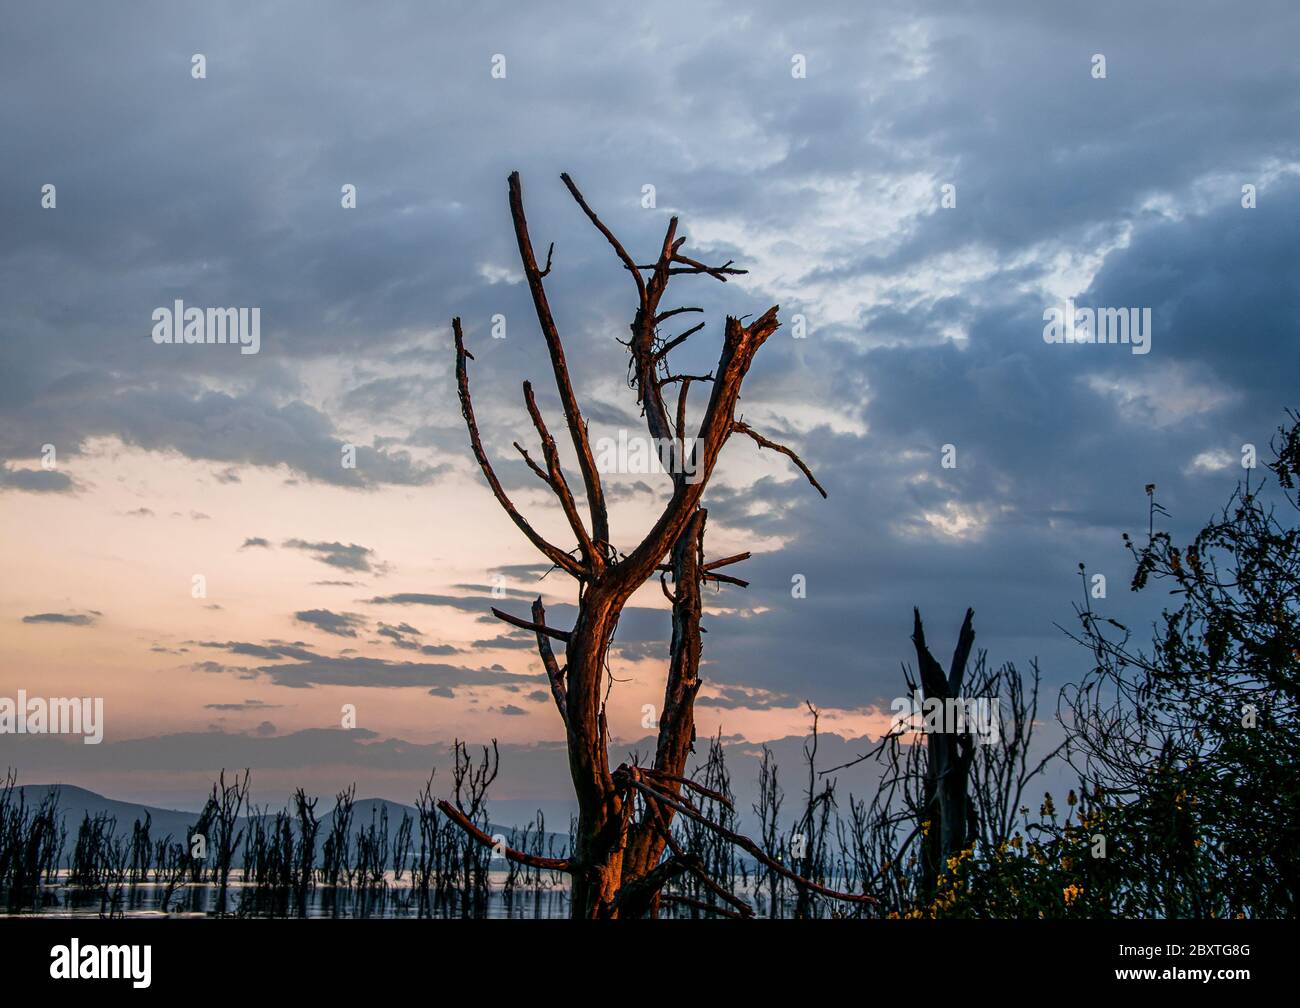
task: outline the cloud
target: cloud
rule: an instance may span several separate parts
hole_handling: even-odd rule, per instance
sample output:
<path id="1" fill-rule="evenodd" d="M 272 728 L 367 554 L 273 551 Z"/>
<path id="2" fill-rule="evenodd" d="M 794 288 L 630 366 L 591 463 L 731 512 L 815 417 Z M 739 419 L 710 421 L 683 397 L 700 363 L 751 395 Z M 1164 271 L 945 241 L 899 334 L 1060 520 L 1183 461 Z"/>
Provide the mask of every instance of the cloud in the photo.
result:
<path id="1" fill-rule="evenodd" d="M 260 537 L 250 537 L 245 539 L 239 549 L 260 548 L 271 548 L 271 545 L 267 539 Z"/>
<path id="2" fill-rule="evenodd" d="M 494 638 L 475 640 L 471 646 L 478 649 L 502 649 L 531 650 L 536 647 L 535 637 L 521 631 L 519 635 L 499 635 Z"/>
<path id="3" fill-rule="evenodd" d="M 364 686 L 380 688 L 429 687 L 446 691 L 435 695 L 452 695 L 456 688 L 483 686 L 534 686 L 547 681 L 544 674 L 515 675 L 498 664 L 478 668 L 446 664 L 391 660 L 357 655 L 331 656 L 318 654 L 299 643 L 268 642 L 264 643 L 199 641 L 200 646 L 223 650 L 235 655 L 266 660 L 287 660 L 292 663 L 259 666 L 252 668 L 233 668 L 214 663 L 206 670 L 216 672 L 232 671 L 244 677 L 264 677 L 275 685 L 302 688 L 324 685 Z"/>
<path id="4" fill-rule="evenodd" d="M 13 38 L 39 31 L 43 45 L 7 52 L 13 75 L 60 81 L 0 110 L 0 126 L 21 171 L 56 163 L 69 214 L 10 200 L 0 261 L 0 458 L 18 464 L 48 441 L 74 466 L 99 436 L 208 463 L 217 490 L 273 472 L 332 488 L 398 495 L 469 471 L 444 320 L 462 313 L 477 358 L 471 380 L 487 447 L 508 486 L 534 479 L 510 454 L 519 426 L 518 380 L 534 377 L 543 411 L 556 416 L 547 357 L 518 268 L 502 196 L 505 172 L 519 166 L 535 228 L 558 246 L 547 289 L 563 328 L 576 390 L 594 432 L 640 424 L 621 345 L 631 308 L 619 266 L 555 178 L 568 169 L 633 254 L 656 249 L 669 214 L 680 213 L 689 251 L 751 269 L 727 285 L 681 282 L 710 325 L 680 349 L 682 371 L 704 373 L 716 363 L 718 320 L 780 303 L 786 327 L 758 355 L 745 383 L 744 410 L 760 430 L 786 431 L 832 494 L 821 502 L 781 459 L 732 443 L 708 492 L 710 555 L 753 547 L 745 589 L 708 593 L 703 673 L 722 686 L 713 706 L 758 702 L 742 688 L 848 706 L 895 694 L 916 603 L 941 650 L 973 602 L 980 647 L 1022 662 L 1041 655 L 1049 688 L 1087 665 L 1054 626 L 1070 618 L 1077 562 L 1114 573 L 1128 564 L 1118 534 L 1146 526 L 1143 484 L 1154 481 L 1182 533 L 1222 503 L 1243 443 L 1264 444 L 1294 394 L 1300 291 L 1279 266 L 1296 260 L 1298 74 L 1293 48 L 1300 12 L 1270 3 L 1264 21 L 1223 8 L 1172 21 L 1160 5 L 986 5 L 957 14 L 937 2 L 817 5 L 789 38 L 780 4 L 762 0 L 741 14 L 718 4 L 669 3 L 660 14 L 673 33 L 627 31 L 629 13 L 610 7 L 570 19 L 528 7 L 504 24 L 467 7 L 440 13 L 439 31 L 462 44 L 434 69 L 425 51 L 432 14 L 399 4 L 388 19 L 329 18 L 290 0 L 242 35 L 213 12 L 161 8 L 147 16 L 91 9 L 48 30 L 20 11 Z M 181 295 L 192 303 L 262 305 L 266 324 L 262 354 L 245 357 L 218 347 L 157 347 L 146 337 L 150 310 Z M 1152 307 L 1156 328 L 1150 356 L 1042 343 L 1042 309 L 1068 295 L 1080 304 Z M 226 93 L 196 117 L 189 89 L 168 90 L 167 39 L 196 35 L 226 44 Z M 616 641 L 621 662 L 663 654 L 664 613 L 628 611 Z M 378 595 L 371 604 L 438 607 L 485 616 L 496 599 L 480 588 Z M 72 494 L 71 475 L 3 465 L 0 489 Z M 1060 39 L 1104 38 L 1112 79 L 1097 82 L 1062 53 Z M 338 570 L 371 573 L 380 564 L 365 546 L 296 547 Z M 669 102 L 643 116 L 640 80 L 664 80 L 675 95 L 715 94 L 725 77 L 725 100 Z M 487 81 L 475 52 L 515 52 L 508 83 Z M 344 214 L 334 200 L 342 163 L 359 184 L 363 208 Z M 250 645 L 266 663 L 314 660 L 299 644 Z M 347 83 L 314 72 L 322 53 L 349 59 Z M 130 54 L 105 74 L 84 58 L 89 38 L 98 50 Z M 548 568 L 538 562 L 497 568 L 504 576 L 534 583 Z M 1145 600 L 1112 597 L 1112 613 L 1131 624 Z M 808 79 L 789 79 L 792 46 L 810 55 Z M 610 480 L 610 500 L 647 496 L 631 481 Z M 1259 209 L 1240 208 L 1242 182 L 1260 183 Z M 476 645 L 526 649 L 526 638 L 507 633 Z M 476 474 L 466 507 L 493 506 Z M 491 341 L 486 320 L 509 318 L 509 339 Z M 659 207 L 639 207 L 640 184 L 656 183 Z M 241 135 L 246 144 L 213 149 L 210 135 Z M 937 463 L 945 443 L 957 446 L 956 470 Z M 808 339 L 790 339 L 794 313 L 807 319 Z M 939 207 L 942 184 L 956 185 L 957 206 Z M 430 535 L 466 534 L 451 517 Z M 806 578 L 807 597 L 790 595 L 794 575 Z M 356 445 L 356 469 L 343 467 L 344 446 Z M 566 626 L 573 608 L 547 607 Z"/>
<path id="5" fill-rule="evenodd" d="M 772 693 L 767 691 L 723 686 L 719 686 L 717 694 L 702 694 L 697 697 L 695 703 L 697 707 L 707 707 L 730 710 L 741 709 L 767 710 L 781 708 L 796 708 L 802 705 L 802 701 L 796 697 Z"/>
<path id="6" fill-rule="evenodd" d="M 370 572 L 374 570 L 371 561 L 375 553 L 372 549 L 354 543 L 346 545 L 338 542 L 308 542 L 297 538 L 287 540 L 281 545 L 285 547 L 310 552 L 319 562 L 341 569 L 360 572 Z"/>
<path id="7" fill-rule="evenodd" d="M 101 614 L 95 610 L 88 613 L 59 613 L 51 612 L 29 615 L 22 617 L 22 622 L 29 624 L 56 624 L 76 626 L 88 626 L 93 625 Z"/>
<path id="8" fill-rule="evenodd" d="M 289 658 L 299 660 L 313 659 L 316 655 L 302 642 L 287 643 L 274 641 L 261 645 L 248 642 L 234 642 L 199 641 L 194 643 L 201 647 L 225 650 L 232 654 L 266 660 L 282 658 Z"/>
<path id="9" fill-rule="evenodd" d="M 204 705 L 204 709 L 220 711 L 237 712 L 272 709 L 280 707 L 282 705 L 271 704 L 261 700 L 250 699 L 239 703 L 213 703 Z"/>
<path id="10" fill-rule="evenodd" d="M 0 492 L 7 490 L 23 491 L 37 493 L 63 493 L 72 491 L 74 487 L 73 480 L 66 474 L 61 472 L 37 469 L 12 468 L 0 461 Z"/>
<path id="11" fill-rule="evenodd" d="M 258 671 L 276 685 L 298 688 L 326 685 L 361 686 L 378 688 L 439 687 L 449 690 L 475 686 L 495 686 L 542 681 L 545 675 L 518 675 L 508 672 L 500 665 L 475 668 L 436 663 L 398 662 L 361 656 L 343 657 L 314 656 L 310 659 L 293 664 L 261 666 Z"/>
<path id="12" fill-rule="evenodd" d="M 311 625 L 327 633 L 343 637 L 356 638 L 358 629 L 364 629 L 366 622 L 364 618 L 358 614 L 348 613 L 337 613 L 323 609 L 297 611 L 294 616 L 297 621 Z"/>

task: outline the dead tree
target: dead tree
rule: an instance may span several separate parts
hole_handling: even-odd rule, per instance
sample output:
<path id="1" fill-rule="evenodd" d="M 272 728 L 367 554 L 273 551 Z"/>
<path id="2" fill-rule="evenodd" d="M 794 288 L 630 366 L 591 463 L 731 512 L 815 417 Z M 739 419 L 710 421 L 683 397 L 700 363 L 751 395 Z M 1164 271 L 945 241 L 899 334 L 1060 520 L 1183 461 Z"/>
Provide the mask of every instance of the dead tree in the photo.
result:
<path id="1" fill-rule="evenodd" d="M 968 780 L 975 755 L 975 740 L 963 724 L 961 730 L 943 730 L 927 733 L 928 754 L 923 805 L 925 818 L 921 889 L 926 898 L 932 898 L 938 877 L 948 857 L 956 855 L 975 839 L 977 828 L 975 812 L 968 795 Z M 973 610 L 967 609 L 947 675 L 927 647 L 919 610 L 914 609 L 914 632 L 912 638 L 917 656 L 921 690 L 926 701 L 936 700 L 946 713 L 950 708 L 949 701 L 961 703 L 963 683 L 975 636 L 972 624 Z M 915 684 L 909 681 L 909 688 L 915 689 Z"/>
<path id="2" fill-rule="evenodd" d="M 636 287 L 637 305 L 629 330 L 630 378 L 650 436 L 673 483 L 670 500 L 649 531 L 626 552 L 612 538 L 602 483 L 543 281 L 551 269 L 553 244 L 540 268 L 529 233 L 518 172 L 509 177 L 509 203 L 522 264 L 551 364 L 567 431 L 577 455 L 589 524 L 585 522 L 530 382 L 523 382 L 523 399 L 541 444 L 540 463 L 516 442 L 525 463 L 556 496 L 576 545 L 569 550 L 542 537 L 509 499 L 482 444 L 470 393 L 465 342 L 459 317 L 453 320 L 458 392 L 472 451 L 498 503 L 531 544 L 557 568 L 577 581 L 577 617 L 571 630 L 549 626 L 540 597 L 532 606 L 531 620 L 493 609 L 498 619 L 533 632 L 566 735 L 570 767 L 579 810 L 575 843 L 561 865 L 509 849 L 505 856 L 520 862 L 571 874 L 573 917 L 635 917 L 654 912 L 660 887 L 675 874 L 704 872 L 697 859 L 675 851 L 663 858 L 675 813 L 707 821 L 685 792 L 696 786 L 684 776 L 694 734 L 694 700 L 699 687 L 701 588 L 705 583 L 747 586 L 719 569 L 748 558 L 748 553 L 706 561 L 704 546 L 706 512 L 700 501 L 724 445 L 735 432 L 788 457 L 824 497 L 825 491 L 798 455 L 751 428 L 736 413 L 742 383 L 757 351 L 779 326 L 775 305 L 749 324 L 728 316 L 716 369 L 704 376 L 673 373 L 668 355 L 704 327 L 702 322 L 669 339 L 660 330 L 670 319 L 703 310 L 697 307 L 660 307 L 673 276 L 702 275 L 722 282 L 744 272 L 728 262 L 713 267 L 683 254 L 677 219 L 672 217 L 655 261 L 640 265 L 594 212 L 569 176 L 560 176 L 579 207 L 612 248 Z M 657 575 L 672 607 L 672 628 L 664 699 L 653 765 L 610 767 L 605 708 L 608 655 L 622 608 L 637 589 Z M 693 442 L 687 434 L 687 396 L 693 384 L 709 385 L 708 401 Z M 492 842 L 448 802 L 439 807 L 480 842 Z M 759 846 L 711 822 L 708 827 L 765 861 Z M 664 395 L 675 385 L 676 401 L 671 412 Z M 563 664 L 553 651 L 556 641 L 564 645 Z"/>

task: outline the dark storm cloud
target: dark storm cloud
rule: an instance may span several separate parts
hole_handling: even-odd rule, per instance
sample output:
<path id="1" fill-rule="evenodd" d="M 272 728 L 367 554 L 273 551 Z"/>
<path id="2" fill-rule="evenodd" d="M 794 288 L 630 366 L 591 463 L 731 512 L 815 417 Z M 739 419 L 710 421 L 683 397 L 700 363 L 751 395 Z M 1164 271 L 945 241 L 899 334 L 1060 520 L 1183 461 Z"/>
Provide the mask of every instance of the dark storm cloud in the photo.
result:
<path id="1" fill-rule="evenodd" d="M 22 622 L 29 624 L 54 624 L 76 626 L 89 626 L 95 623 L 98 616 L 103 614 L 96 612 L 88 613 L 66 613 L 47 612 L 22 617 Z"/>
<path id="2" fill-rule="evenodd" d="M 371 572 L 374 553 L 372 549 L 354 543 L 346 545 L 338 542 L 309 542 L 296 538 L 285 541 L 282 545 L 286 548 L 301 550 L 311 553 L 315 559 L 325 564 L 346 570 L 362 572 Z"/>
<path id="3" fill-rule="evenodd" d="M 380 623 L 379 628 L 377 632 L 385 636 L 399 637 L 403 635 L 410 635 L 421 636 L 421 632 L 407 623 L 401 623 L 394 626 L 388 624 Z"/>
<path id="4" fill-rule="evenodd" d="M 293 664 L 260 666 L 258 671 L 276 685 L 298 688 L 308 688 L 316 686 L 353 686 L 378 688 L 435 687 L 453 691 L 463 687 L 494 686 L 545 681 L 542 675 L 520 676 L 508 672 L 499 665 L 475 668 L 438 663 L 398 662 L 360 656 L 340 657 L 315 656 Z"/>
<path id="5" fill-rule="evenodd" d="M 401 623 L 396 626 L 380 622 L 376 631 L 379 637 L 386 638 L 391 645 L 401 649 L 419 653 L 426 656 L 445 656 L 460 653 L 461 649 L 455 646 L 446 644 L 424 644 L 414 638 L 423 637 L 422 632 L 407 623 Z"/>
<path id="6" fill-rule="evenodd" d="M 262 645 L 245 642 L 199 642 L 199 646 L 224 650 L 230 654 L 266 660 L 288 659 L 291 663 L 258 666 L 254 668 L 230 668 L 217 663 L 208 663 L 204 671 L 219 672 L 232 671 L 244 678 L 264 676 L 274 684 L 296 688 L 308 688 L 320 685 L 364 686 L 382 688 L 423 687 L 447 691 L 473 686 L 530 685 L 547 682 L 545 675 L 513 675 L 498 664 L 478 668 L 441 663 L 399 662 L 347 653 L 337 657 L 319 654 L 300 643 L 268 642 Z M 336 625 L 340 613 L 313 613 L 313 625 Z M 424 655 L 437 656 L 445 653 L 443 646 L 429 645 L 420 649 Z"/>
<path id="7" fill-rule="evenodd" d="M 101 372 L 88 389 L 79 383 L 49 383 L 39 397 L 0 404 L 9 420 L 0 434 L 0 453 L 20 458 L 26 445 L 53 442 L 63 454 L 76 454 L 83 439 L 96 434 L 114 434 L 129 444 L 152 450 L 176 450 L 194 459 L 271 466 L 282 465 L 311 479 L 343 486 L 361 487 L 379 484 L 422 485 L 433 482 L 439 470 L 413 459 L 410 453 L 355 444 L 355 467 L 343 466 L 345 438 L 339 437 L 329 417 L 300 399 L 279 404 L 267 392 L 255 391 L 238 396 L 207 390 L 187 378 L 154 384 L 135 375 L 118 377 Z M 34 346 L 14 349 L 13 366 L 30 372 L 32 359 L 42 359 L 42 351 Z M 0 363 L 5 363 L 6 351 L 0 348 Z"/>
<path id="8" fill-rule="evenodd" d="M 399 593 L 389 596 L 377 596 L 366 600 L 369 604 L 380 605 L 418 605 L 441 606 L 471 610 L 476 610 L 480 607 L 476 599 L 464 599 L 452 596 L 422 593 Z"/>
<path id="9" fill-rule="evenodd" d="M 336 613 L 329 610 L 316 609 L 296 612 L 294 616 L 295 620 L 315 627 L 327 633 L 338 636 L 354 638 L 358 636 L 357 630 L 366 627 L 365 618 L 359 614 L 347 613 Z"/>
<path id="10" fill-rule="evenodd" d="M 5 464 L 0 464 L 0 491 L 12 490 L 42 493 L 57 493 L 70 492 L 75 488 L 73 482 L 67 474 L 55 471 L 12 468 Z"/>
<path id="11" fill-rule="evenodd" d="M 803 701 L 791 696 L 781 696 L 722 686 L 717 696 L 701 695 L 695 701 L 696 707 L 710 707 L 724 709 L 766 709 L 800 707 Z"/>
<path id="12" fill-rule="evenodd" d="M 822 502 L 793 469 L 743 488 L 718 481 L 706 494 L 711 535 L 780 542 L 733 571 L 753 583 L 707 599 L 733 609 L 706 616 L 705 679 L 848 706 L 885 700 L 897 693 L 913 603 L 921 607 L 937 653 L 949 647 L 966 605 L 975 605 L 978 639 L 998 660 L 1042 656 L 1048 678 L 1072 678 L 1083 662 L 1052 625 L 1070 620 L 1080 560 L 1109 574 L 1116 607 L 1128 572 L 1118 535 L 1145 522 L 1143 484 L 1152 482 L 1184 531 L 1225 498 L 1235 474 L 1194 469 L 1197 455 L 1264 443 L 1293 398 L 1300 346 L 1295 337 L 1300 71 L 1293 52 L 1300 16 L 1291 5 L 1143 4 L 830 4 L 799 12 L 764 1 L 740 11 L 710 2 L 633 11 L 602 6 L 570 17 L 521 6 L 506 22 L 475 10 L 390 4 L 381 18 L 346 5 L 278 4 L 249 25 L 201 4 L 48 10 L 12 17 L 0 41 L 0 67 L 25 85 L 4 90 L 0 297 L 0 459 L 27 460 L 47 441 L 69 456 L 96 433 L 214 463 L 218 480 L 237 482 L 239 466 L 285 466 L 297 476 L 348 487 L 429 485 L 452 459 L 469 471 L 449 367 L 448 316 L 464 315 L 478 415 L 490 455 L 504 461 L 526 424 L 517 382 L 531 376 L 548 417 L 558 412 L 504 206 L 504 175 L 521 168 L 535 244 L 557 243 L 549 290 L 593 435 L 641 424 L 619 343 L 631 315 L 627 277 L 555 179 L 568 169 L 635 255 L 657 247 L 669 211 L 717 242 L 705 252 L 756 272 L 725 287 L 686 277 L 682 297 L 707 308 L 708 327 L 682 349 L 681 371 L 714 367 L 722 312 L 806 312 L 812 335 L 796 343 L 784 328 L 758 356 L 746 384 L 744 409 L 797 448 L 832 494 Z M 1071 275 L 1079 305 L 1151 306 L 1155 321 L 1152 354 L 1042 343 L 1042 312 Z M 193 304 L 262 306 L 263 352 L 248 357 L 223 347 L 157 347 L 148 338 L 150 311 L 181 296 Z M 664 613 L 629 609 L 618 631 L 623 659 L 649 656 L 668 633 Z M 370 604 L 443 606 L 481 614 L 502 601 L 477 585 L 473 595 L 378 595 Z M 299 661 L 299 675 L 358 677 L 292 645 L 213 645 Z M 75 491 L 68 475 L 5 467 L 0 489 Z M 363 572 L 375 562 L 366 548 L 316 543 L 316 560 Z M 513 458 L 498 470 L 509 488 L 536 482 Z M 209 55 L 208 80 L 188 78 L 191 51 Z M 1261 186 L 1258 210 L 1239 207 L 1243 182 Z M 305 384 L 307 364 L 329 373 L 328 393 Z M 38 209 L 44 183 L 58 183 L 58 210 Z M 937 186 L 955 184 L 957 208 L 937 209 Z M 509 590 L 506 608 L 526 616 L 530 592 Z M 508 56 L 507 80 L 488 78 L 489 56 Z M 639 486 L 611 481 L 611 500 L 645 495 Z M 339 208 L 342 183 L 358 185 L 358 209 Z M 808 56 L 807 80 L 790 78 L 791 53 Z M 522 564 L 501 574 L 535 580 L 546 566 Z M 638 206 L 644 183 L 657 185 L 658 210 Z M 1088 75 L 1094 52 L 1107 55 L 1107 80 Z M 505 341 L 487 335 L 495 313 L 509 321 Z M 939 451 L 955 444 L 959 467 L 940 469 Z M 567 627 L 573 607 L 551 606 L 547 619 Z M 749 442 L 729 445 L 727 459 L 759 455 Z M 344 444 L 357 444 L 357 468 L 340 464 Z M 479 482 L 468 506 L 494 506 Z M 790 595 L 794 576 L 806 578 L 807 598 Z"/>
<path id="13" fill-rule="evenodd" d="M 455 596 L 427 593 L 398 593 L 386 596 L 377 596 L 365 600 L 367 604 L 409 606 L 414 605 L 450 608 L 461 611 L 479 613 L 487 612 L 494 605 L 499 607 L 509 600 L 530 600 L 536 598 L 535 594 L 503 588 L 501 597 L 495 597 L 489 594 L 493 590 L 486 586 L 456 586 L 480 591 L 486 594 L 474 596 Z"/>
<path id="14" fill-rule="evenodd" d="M 315 657 L 314 653 L 308 649 L 302 641 L 289 644 L 273 642 L 263 645 L 246 642 L 209 642 L 195 642 L 201 647 L 225 650 L 232 654 L 248 657 L 264 659 L 290 658 L 300 660 L 308 660 Z"/>
<path id="15" fill-rule="evenodd" d="M 531 650 L 536 647 L 536 637 L 522 631 L 517 635 L 499 635 L 493 638 L 477 640 L 472 643 L 471 647 L 486 649 L 506 649 Z"/>
<path id="16" fill-rule="evenodd" d="M 255 699 L 250 699 L 239 703 L 216 703 L 204 705 L 204 709 L 228 712 L 244 712 L 279 708 L 281 705 L 268 703 L 264 701 Z"/>
<path id="17" fill-rule="evenodd" d="M 529 564 L 508 565 L 497 568 L 497 573 L 503 576 L 525 580 L 532 580 L 539 579 L 546 575 L 551 569 L 550 565 L 545 563 Z"/>

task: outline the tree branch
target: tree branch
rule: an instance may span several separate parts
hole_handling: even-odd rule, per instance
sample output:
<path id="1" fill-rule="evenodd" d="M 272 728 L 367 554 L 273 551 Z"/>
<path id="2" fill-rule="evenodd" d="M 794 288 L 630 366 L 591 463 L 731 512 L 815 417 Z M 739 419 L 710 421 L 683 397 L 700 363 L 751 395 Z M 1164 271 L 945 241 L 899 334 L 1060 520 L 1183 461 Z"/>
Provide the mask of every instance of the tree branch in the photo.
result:
<path id="1" fill-rule="evenodd" d="M 802 472 L 813 487 L 819 491 L 824 499 L 828 496 L 827 492 L 815 477 L 810 469 L 797 454 L 787 447 L 772 441 L 755 431 L 747 424 L 738 419 L 733 426 L 735 431 L 745 434 L 751 438 L 762 448 L 774 450 L 789 457 Z"/>
<path id="2" fill-rule="evenodd" d="M 538 623 L 528 621 L 512 615 L 492 606 L 491 611 L 498 619 L 520 628 L 561 641 L 567 644 L 571 638 L 570 632 L 551 628 Z M 536 602 L 533 609 L 536 610 Z"/>
<path id="3" fill-rule="evenodd" d="M 466 423 L 473 453 L 499 504 L 528 540 L 554 564 L 581 581 L 585 576 L 585 571 L 572 557 L 544 539 L 517 510 L 506 494 L 483 448 L 473 408 L 468 380 L 466 360 L 473 357 L 464 347 L 460 318 L 456 316 L 452 321 L 456 354 L 456 376 L 462 415 Z"/>
<path id="4" fill-rule="evenodd" d="M 550 308 L 532 247 L 522 201 L 521 182 L 517 171 L 509 176 L 509 202 L 522 263 L 533 299 L 536 314 L 548 347 L 557 388 L 569 430 L 578 458 L 592 519 L 592 536 L 597 543 L 609 543 L 608 516 L 599 475 L 591 449 L 587 429 L 573 391 L 563 347 Z"/>
<path id="5" fill-rule="evenodd" d="M 595 573 L 603 566 L 604 556 L 594 545 L 579 515 L 575 501 L 563 473 L 556 444 L 549 432 L 535 399 L 531 382 L 525 381 L 523 385 L 526 406 L 542 444 L 544 458 L 547 464 L 548 482 L 559 499 L 564 513 L 578 541 L 589 568 Z"/>
<path id="6" fill-rule="evenodd" d="M 564 671 L 559 667 L 550 644 L 548 636 L 541 628 L 545 628 L 545 610 L 540 596 L 533 602 L 532 611 L 535 626 L 539 628 L 536 632 L 537 647 L 550 683 L 551 691 L 559 712 L 567 730 L 568 724 L 567 696 L 564 680 Z"/>
<path id="7" fill-rule="evenodd" d="M 850 894 L 831 889 L 797 874 L 771 858 L 751 840 L 720 825 L 668 796 L 653 790 L 632 775 L 628 775 L 626 779 L 629 786 L 694 820 L 745 851 L 768 868 L 813 891 L 828 897 L 849 902 L 878 902 L 876 897 L 865 894 Z"/>
<path id="8" fill-rule="evenodd" d="M 456 824 L 478 843 L 489 848 L 497 849 L 498 845 L 493 838 L 481 830 L 458 809 L 445 799 L 436 803 L 439 810 Z M 504 856 L 514 862 L 543 870 L 553 870 L 567 872 L 572 870 L 570 860 L 537 856 L 518 851 L 502 844 L 501 849 Z"/>

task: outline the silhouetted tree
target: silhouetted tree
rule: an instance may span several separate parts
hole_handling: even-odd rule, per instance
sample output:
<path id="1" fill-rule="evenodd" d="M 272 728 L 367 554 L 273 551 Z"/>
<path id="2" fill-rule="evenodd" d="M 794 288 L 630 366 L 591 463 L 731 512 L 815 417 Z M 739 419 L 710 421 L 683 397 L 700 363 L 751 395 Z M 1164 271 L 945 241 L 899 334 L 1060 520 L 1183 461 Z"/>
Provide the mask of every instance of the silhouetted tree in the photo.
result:
<path id="1" fill-rule="evenodd" d="M 1088 597 L 1078 611 L 1083 630 L 1076 637 L 1092 651 L 1094 670 L 1064 696 L 1064 719 L 1071 728 L 1070 750 L 1087 792 L 1105 799 L 1099 833 L 1110 841 L 1105 874 L 1091 898 L 1107 912 L 1186 917 L 1228 916 L 1295 917 L 1300 910 L 1300 684 L 1300 530 L 1294 516 L 1299 508 L 1300 422 L 1292 412 L 1290 426 L 1279 430 L 1272 470 L 1283 493 L 1274 504 L 1243 480 L 1220 514 L 1183 547 L 1155 524 L 1162 513 L 1151 485 L 1147 542 L 1140 547 L 1125 536 L 1135 562 L 1134 592 L 1163 581 L 1178 604 L 1162 613 L 1146 649 L 1134 644 L 1128 628 L 1093 611 Z"/>
<path id="2" fill-rule="evenodd" d="M 610 245 L 635 285 L 637 302 L 629 328 L 630 380 L 661 463 L 673 481 L 670 500 L 650 529 L 628 550 L 619 549 L 611 533 L 604 491 L 558 329 L 542 282 L 551 270 L 552 245 L 544 269 L 537 263 L 525 215 L 518 173 L 509 178 L 509 203 L 524 273 L 548 352 L 565 422 L 580 468 L 590 527 L 584 521 L 530 383 L 523 383 L 523 399 L 542 446 L 541 464 L 516 443 L 526 464 L 557 498 L 576 545 L 570 550 L 546 540 L 510 501 L 481 442 L 466 371 L 469 359 L 459 317 L 453 320 L 458 392 L 474 455 L 498 503 L 531 544 L 555 566 L 577 582 L 577 617 L 571 630 L 548 626 L 540 597 L 532 606 L 531 620 L 493 610 L 504 622 L 533 632 L 566 735 L 571 774 L 579 811 L 574 845 L 563 867 L 572 876 L 572 912 L 575 917 L 637 917 L 653 912 L 663 882 L 683 872 L 705 874 L 697 857 L 673 852 L 664 858 L 674 814 L 707 821 L 684 793 L 693 786 L 684 773 L 695 735 L 694 700 L 699 687 L 701 588 L 704 583 L 746 585 L 719 569 L 747 558 L 747 553 L 707 561 L 704 546 L 707 513 L 700 503 L 722 449 L 734 433 L 788 456 L 824 497 L 825 491 L 796 453 L 757 432 L 735 413 L 742 384 L 756 353 L 778 327 L 776 306 L 748 324 L 728 316 L 716 368 L 707 376 L 674 373 L 668 355 L 704 327 L 702 322 L 670 338 L 660 334 L 662 325 L 699 307 L 660 307 L 672 277 L 697 274 L 722 281 L 744 272 L 727 263 L 713 267 L 683 254 L 676 216 L 671 219 L 654 262 L 640 265 L 590 207 L 569 176 L 560 177 L 584 214 Z M 610 767 L 605 710 L 609 651 L 622 609 L 635 591 L 657 575 L 671 605 L 672 634 L 653 765 Z M 693 384 L 709 385 L 709 397 L 693 441 L 687 427 L 687 396 Z M 757 845 L 714 823 L 718 834 L 761 854 Z M 476 828 L 448 802 L 439 807 L 472 834 Z M 677 385 L 676 407 L 670 412 L 664 393 Z M 525 853 L 509 850 L 511 860 L 541 864 Z M 564 644 L 564 664 L 554 655 L 553 641 Z M 776 871 L 793 875 L 783 864 Z"/>

